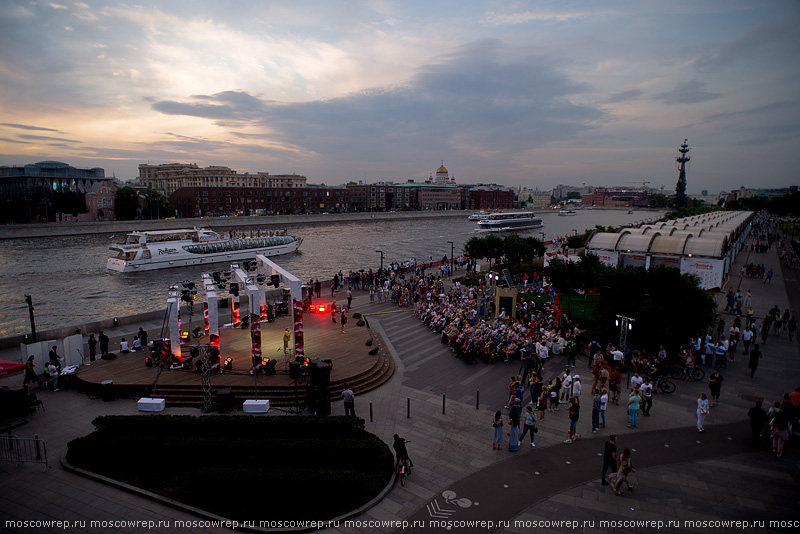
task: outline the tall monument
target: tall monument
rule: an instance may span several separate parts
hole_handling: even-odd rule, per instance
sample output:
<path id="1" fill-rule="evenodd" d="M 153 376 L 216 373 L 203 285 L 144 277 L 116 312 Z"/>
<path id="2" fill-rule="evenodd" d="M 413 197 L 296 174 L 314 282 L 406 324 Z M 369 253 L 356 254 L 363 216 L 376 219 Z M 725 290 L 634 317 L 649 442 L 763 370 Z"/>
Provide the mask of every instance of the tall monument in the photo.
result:
<path id="1" fill-rule="evenodd" d="M 686 190 L 686 163 L 690 161 L 691 157 L 687 155 L 690 150 L 688 146 L 688 141 L 686 138 L 678 150 L 680 154 L 676 159 L 679 165 L 679 178 L 676 187 L 674 203 L 676 208 L 686 207 L 687 203 Z"/>

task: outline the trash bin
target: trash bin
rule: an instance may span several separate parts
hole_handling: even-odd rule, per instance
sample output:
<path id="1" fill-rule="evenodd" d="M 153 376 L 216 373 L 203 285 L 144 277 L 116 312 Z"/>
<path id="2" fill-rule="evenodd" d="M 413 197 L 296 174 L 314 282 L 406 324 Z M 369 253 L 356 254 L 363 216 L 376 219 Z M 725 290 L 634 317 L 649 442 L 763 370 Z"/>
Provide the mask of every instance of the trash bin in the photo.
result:
<path id="1" fill-rule="evenodd" d="M 113 388 L 113 380 L 106 380 L 101 382 L 101 390 L 100 395 L 103 401 L 115 401 L 115 396 Z"/>

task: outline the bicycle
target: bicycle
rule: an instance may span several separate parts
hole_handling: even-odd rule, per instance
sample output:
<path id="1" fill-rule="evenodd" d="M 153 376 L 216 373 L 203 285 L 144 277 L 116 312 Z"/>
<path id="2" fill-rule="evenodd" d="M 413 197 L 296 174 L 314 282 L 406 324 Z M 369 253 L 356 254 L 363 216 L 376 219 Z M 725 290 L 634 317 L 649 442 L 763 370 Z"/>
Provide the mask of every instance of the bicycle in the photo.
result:
<path id="1" fill-rule="evenodd" d="M 654 380 L 655 385 L 661 392 L 665 394 L 669 394 L 673 393 L 676 389 L 676 384 L 672 381 L 667 379 L 665 375 L 662 374 L 654 379 L 651 375 L 651 380 Z"/>
<path id="2" fill-rule="evenodd" d="M 695 366 L 692 371 L 690 377 L 692 381 L 702 381 L 705 377 L 705 373 L 703 369 L 699 366 Z M 671 378 L 675 380 L 681 380 L 685 375 L 684 368 L 677 366 L 673 366 L 671 373 Z"/>

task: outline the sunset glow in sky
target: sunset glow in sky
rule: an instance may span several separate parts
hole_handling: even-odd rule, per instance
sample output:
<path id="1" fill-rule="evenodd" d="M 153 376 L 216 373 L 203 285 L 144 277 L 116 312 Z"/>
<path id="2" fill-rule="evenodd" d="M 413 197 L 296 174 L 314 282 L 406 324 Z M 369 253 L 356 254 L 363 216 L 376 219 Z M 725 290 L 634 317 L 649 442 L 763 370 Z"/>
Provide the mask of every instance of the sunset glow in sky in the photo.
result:
<path id="1" fill-rule="evenodd" d="M 799 183 L 800 139 L 800 1 L 782 1 L 481 1 L 183 1 L 97 2 L 4 0 L 0 5 L 0 166 L 58 159 L 79 167 L 100 167 L 122 179 L 135 178 L 139 163 L 195 162 L 199 165 L 226 165 L 240 172 L 300 173 L 316 184 L 339 185 L 351 180 L 425 180 L 443 161 L 458 183 L 490 182 L 546 189 L 558 184 L 643 185 L 675 190 L 677 147 L 688 137 L 692 159 L 688 173 L 688 190 L 717 192 L 740 187 L 783 187 Z"/>

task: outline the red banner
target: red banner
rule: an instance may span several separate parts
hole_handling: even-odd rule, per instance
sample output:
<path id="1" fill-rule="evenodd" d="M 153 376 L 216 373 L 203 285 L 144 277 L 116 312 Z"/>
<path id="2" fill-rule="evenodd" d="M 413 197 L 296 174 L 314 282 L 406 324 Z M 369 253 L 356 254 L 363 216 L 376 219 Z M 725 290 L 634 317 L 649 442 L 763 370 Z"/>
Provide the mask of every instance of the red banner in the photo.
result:
<path id="1" fill-rule="evenodd" d="M 295 345 L 295 357 L 303 358 L 304 356 L 303 319 L 303 305 L 302 300 L 293 300 L 293 321 Z"/>

